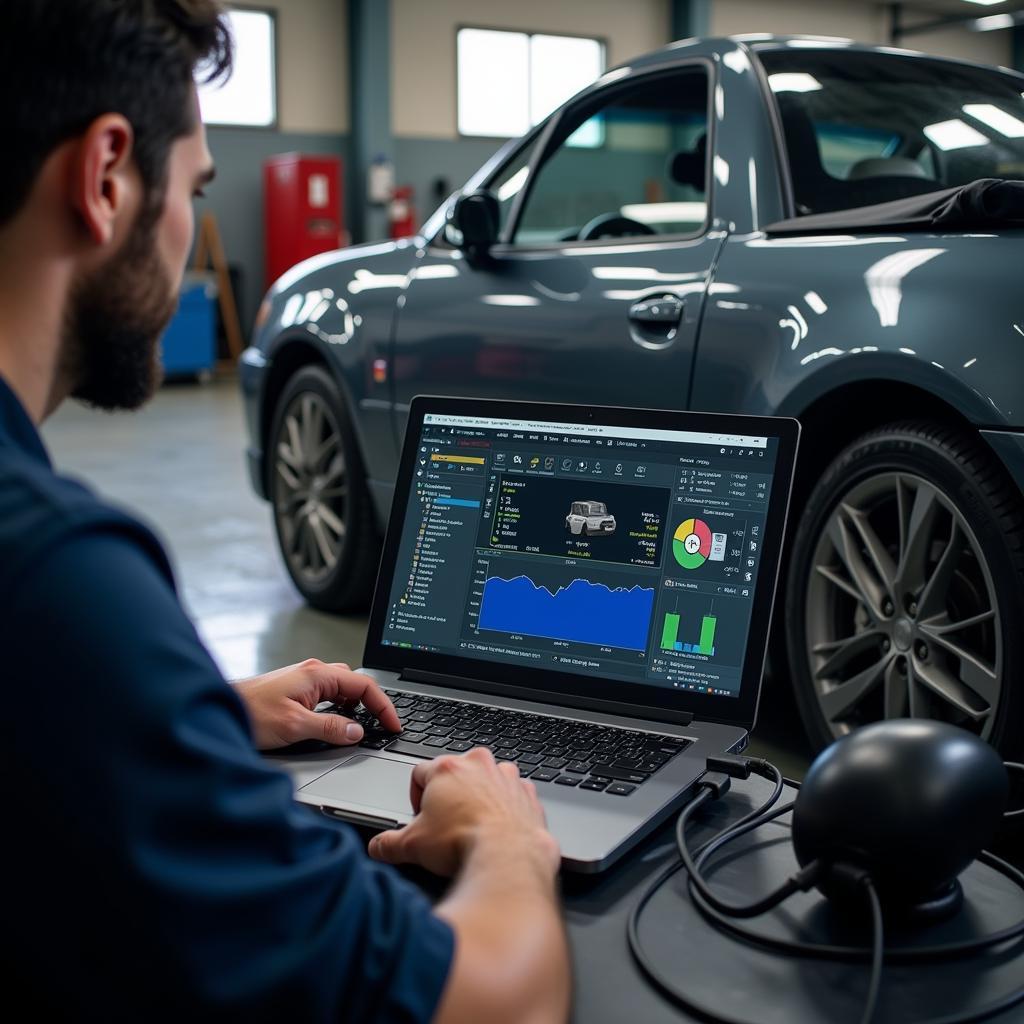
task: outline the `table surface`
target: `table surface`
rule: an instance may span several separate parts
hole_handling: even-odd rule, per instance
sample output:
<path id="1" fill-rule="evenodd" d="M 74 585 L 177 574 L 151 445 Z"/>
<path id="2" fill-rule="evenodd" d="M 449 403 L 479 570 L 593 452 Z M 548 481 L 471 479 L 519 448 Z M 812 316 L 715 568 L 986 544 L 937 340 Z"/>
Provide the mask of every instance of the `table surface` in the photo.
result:
<path id="1" fill-rule="evenodd" d="M 764 1024 L 859 1020 L 868 979 L 866 966 L 792 959 L 771 955 L 709 930 L 686 895 L 685 876 L 680 871 L 647 904 L 639 931 L 646 952 L 689 996 L 725 1014 Z M 627 919 L 636 902 L 661 870 L 677 860 L 673 821 L 667 822 L 610 870 L 599 876 L 563 875 L 563 907 L 573 955 L 575 983 L 574 1024 L 676 1024 L 701 1019 L 684 1012 L 655 989 L 633 960 L 626 938 Z M 1024 940 L 963 964 L 913 968 L 886 966 L 876 1024 L 919 1021 L 990 1002 L 1024 984 Z M 796 868 L 786 828 L 772 823 L 750 837 L 749 857 L 721 855 L 721 866 L 709 865 L 723 897 L 741 903 L 770 891 Z M 962 877 L 967 895 L 966 910 L 927 936 L 932 943 L 987 933 L 1024 917 L 1024 896 L 989 869 L 975 863 Z M 768 932 L 813 935 L 859 944 L 865 934 L 859 924 L 852 930 L 836 920 L 824 900 L 814 892 L 799 895 L 781 909 L 747 923 Z M 706 805 L 693 821 L 689 833 L 691 849 L 762 802 L 771 791 L 767 781 L 753 778 L 735 784 L 726 799 Z M 1024 1021 L 1023 1003 L 991 1019 L 999 1024 Z M 415 878 L 436 896 L 442 890 L 416 873 Z"/>

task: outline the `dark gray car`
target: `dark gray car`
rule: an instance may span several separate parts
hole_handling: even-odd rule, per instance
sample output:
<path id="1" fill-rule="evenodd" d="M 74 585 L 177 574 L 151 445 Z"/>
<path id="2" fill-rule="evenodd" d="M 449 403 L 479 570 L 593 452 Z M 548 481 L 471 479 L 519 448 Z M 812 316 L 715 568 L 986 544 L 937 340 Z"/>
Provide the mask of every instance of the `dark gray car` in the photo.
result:
<path id="1" fill-rule="evenodd" d="M 831 41 L 728 39 L 679 43 L 609 72 L 527 136 L 504 147 L 413 239 L 349 249 L 309 260 L 284 276 L 268 294 L 242 374 L 251 431 L 250 464 L 255 489 L 272 502 L 284 559 L 300 591 L 318 607 L 344 611 L 367 599 L 390 499 L 408 404 L 418 392 L 797 416 L 805 427 L 773 660 L 788 669 L 809 734 L 819 744 L 879 716 L 932 716 L 969 727 L 1009 752 L 1024 740 L 1024 374 L 1023 221 L 996 189 L 950 192 L 978 179 L 1024 180 L 1024 78 L 1007 71 Z"/>

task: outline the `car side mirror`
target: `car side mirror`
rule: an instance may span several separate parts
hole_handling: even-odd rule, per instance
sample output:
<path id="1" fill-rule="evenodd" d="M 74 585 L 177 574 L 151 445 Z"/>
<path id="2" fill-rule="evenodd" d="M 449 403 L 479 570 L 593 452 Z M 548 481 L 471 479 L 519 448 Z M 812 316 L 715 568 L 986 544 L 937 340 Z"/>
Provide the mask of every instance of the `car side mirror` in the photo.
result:
<path id="1" fill-rule="evenodd" d="M 449 210 L 448 217 L 449 237 L 454 234 L 469 264 L 474 267 L 485 265 L 489 260 L 490 249 L 497 242 L 500 222 L 500 210 L 497 198 L 485 189 L 459 195 Z"/>

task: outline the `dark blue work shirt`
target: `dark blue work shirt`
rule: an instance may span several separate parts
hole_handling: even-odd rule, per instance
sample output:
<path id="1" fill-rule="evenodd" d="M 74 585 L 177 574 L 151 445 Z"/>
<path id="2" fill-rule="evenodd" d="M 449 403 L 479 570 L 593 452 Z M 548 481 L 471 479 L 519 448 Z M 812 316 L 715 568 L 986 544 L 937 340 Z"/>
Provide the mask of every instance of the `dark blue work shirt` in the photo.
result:
<path id="1" fill-rule="evenodd" d="M 293 802 L 290 779 L 263 763 L 254 748 L 245 708 L 214 664 L 179 605 L 166 557 L 156 539 L 139 522 L 100 503 L 86 488 L 55 475 L 38 434 L 10 388 L 0 379 L 0 672 L 7 751 L 3 799 L 5 1005 L 25 1005 L 35 1019 L 192 1020 L 427 1022 L 435 1011 L 453 955 L 453 933 L 417 891 L 388 868 L 369 862 L 353 831 Z"/>

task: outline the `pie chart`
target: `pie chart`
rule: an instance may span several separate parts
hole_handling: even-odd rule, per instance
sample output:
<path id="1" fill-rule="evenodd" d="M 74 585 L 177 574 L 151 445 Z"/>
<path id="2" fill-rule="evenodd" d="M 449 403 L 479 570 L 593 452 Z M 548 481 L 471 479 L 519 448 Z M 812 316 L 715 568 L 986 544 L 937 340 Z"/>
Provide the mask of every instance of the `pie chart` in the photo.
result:
<path id="1" fill-rule="evenodd" d="M 702 566 L 711 553 L 712 533 L 707 524 L 700 519 L 690 518 L 680 524 L 674 534 L 672 547 L 674 556 L 679 565 L 685 569 L 692 570 Z"/>

